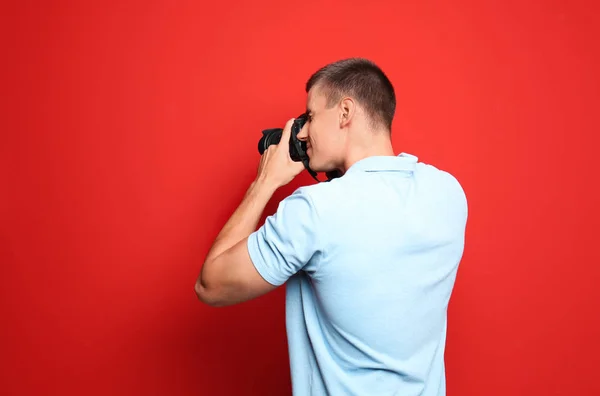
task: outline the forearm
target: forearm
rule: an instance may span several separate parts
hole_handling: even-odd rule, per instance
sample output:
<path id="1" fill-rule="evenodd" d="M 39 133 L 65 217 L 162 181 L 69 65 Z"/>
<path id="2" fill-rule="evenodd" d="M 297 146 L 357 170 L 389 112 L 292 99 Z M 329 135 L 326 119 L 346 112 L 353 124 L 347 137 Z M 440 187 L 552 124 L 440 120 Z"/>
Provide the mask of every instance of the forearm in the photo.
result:
<path id="1" fill-rule="evenodd" d="M 222 306 L 249 300 L 273 290 L 277 287 L 270 283 L 259 273 L 250 256 L 250 251 L 244 242 L 255 231 L 266 206 L 278 188 L 287 184 L 304 169 L 303 163 L 292 161 L 289 154 L 289 144 L 274 145 L 267 149 L 261 157 L 255 181 L 250 186 L 241 202 L 215 239 L 208 253 L 195 284 L 195 292 L 200 300 L 212 306 Z M 293 119 L 287 122 L 282 134 L 281 141 L 288 142 L 290 138 Z"/>
<path id="2" fill-rule="evenodd" d="M 207 255 L 205 262 L 206 264 L 229 249 L 256 230 L 258 223 L 267 204 L 275 191 L 274 187 L 263 181 L 258 179 L 251 184 L 241 203 L 219 233 Z"/>

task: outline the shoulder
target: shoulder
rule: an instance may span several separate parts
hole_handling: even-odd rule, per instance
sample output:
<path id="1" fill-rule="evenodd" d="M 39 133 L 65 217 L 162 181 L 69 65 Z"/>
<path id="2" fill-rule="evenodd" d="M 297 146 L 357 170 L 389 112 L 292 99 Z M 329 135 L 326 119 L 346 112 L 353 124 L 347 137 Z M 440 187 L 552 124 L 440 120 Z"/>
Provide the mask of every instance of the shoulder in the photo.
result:
<path id="1" fill-rule="evenodd" d="M 324 182 L 300 187 L 294 191 L 291 195 L 285 199 L 300 199 L 306 202 L 312 211 L 321 219 L 323 219 L 324 214 L 329 212 L 336 206 L 335 203 L 342 202 L 338 199 L 344 195 L 344 184 L 342 178 L 334 179 L 328 182 Z"/>
<path id="2" fill-rule="evenodd" d="M 425 186 L 431 195 L 437 195 L 445 200 L 448 204 L 452 204 L 461 208 L 465 215 L 467 211 L 467 196 L 463 186 L 456 175 L 447 170 L 442 169 L 431 164 L 419 162 L 415 169 L 415 178 L 420 185 Z"/>
<path id="3" fill-rule="evenodd" d="M 287 233 L 296 237 L 300 234 L 310 232 L 317 235 L 320 232 L 323 221 L 323 215 L 329 210 L 324 205 L 325 200 L 319 190 L 318 186 L 304 186 L 296 188 L 292 193 L 281 200 L 274 214 L 266 218 L 266 223 L 277 227 L 281 230 L 285 229 Z"/>
<path id="4" fill-rule="evenodd" d="M 430 178 L 436 180 L 436 182 L 441 183 L 441 187 L 448 189 L 448 188 L 456 190 L 456 192 L 465 195 L 465 193 L 462 185 L 458 179 L 454 174 L 447 170 L 442 169 L 434 165 L 422 162 L 419 162 L 416 167 L 417 174 L 420 174 Z"/>

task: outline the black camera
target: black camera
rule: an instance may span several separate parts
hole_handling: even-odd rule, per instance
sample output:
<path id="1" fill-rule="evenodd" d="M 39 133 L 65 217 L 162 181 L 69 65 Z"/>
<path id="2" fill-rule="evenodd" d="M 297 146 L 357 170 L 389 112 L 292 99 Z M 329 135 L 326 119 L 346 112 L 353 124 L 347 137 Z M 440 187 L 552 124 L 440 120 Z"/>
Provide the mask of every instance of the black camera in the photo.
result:
<path id="1" fill-rule="evenodd" d="M 306 143 L 299 140 L 297 136 L 306 122 L 308 116 L 304 113 L 295 119 L 291 128 L 291 131 L 289 143 L 289 150 L 290 156 L 293 161 L 300 162 L 308 161 L 308 157 L 306 153 Z M 283 130 L 282 128 L 272 128 L 261 131 L 263 135 L 259 141 L 258 146 L 259 153 L 262 155 L 269 146 L 273 144 L 277 144 L 280 142 Z"/>
<path id="2" fill-rule="evenodd" d="M 317 179 L 316 174 L 309 166 L 309 158 L 306 152 L 306 142 L 300 141 L 297 137 L 307 120 L 307 114 L 303 113 L 294 120 L 291 129 L 289 144 L 289 152 L 292 160 L 298 162 L 303 162 L 306 169 L 316 181 L 321 182 L 321 181 Z M 281 128 L 270 128 L 262 131 L 262 136 L 259 141 L 258 146 L 259 153 L 262 155 L 270 145 L 279 143 L 282 137 L 283 129 Z M 339 171 L 329 171 L 331 172 L 326 172 L 327 180 L 328 181 L 340 176 Z"/>

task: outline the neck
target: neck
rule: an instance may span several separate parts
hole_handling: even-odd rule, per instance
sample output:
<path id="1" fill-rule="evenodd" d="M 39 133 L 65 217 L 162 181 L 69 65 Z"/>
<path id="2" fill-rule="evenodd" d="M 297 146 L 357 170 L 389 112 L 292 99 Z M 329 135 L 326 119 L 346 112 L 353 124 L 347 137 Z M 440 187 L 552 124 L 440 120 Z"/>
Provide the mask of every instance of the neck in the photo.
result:
<path id="1" fill-rule="evenodd" d="M 347 147 L 346 153 L 341 170 L 344 173 L 355 163 L 365 158 L 373 156 L 395 156 L 389 132 L 385 131 L 378 131 L 376 132 L 369 132 L 368 134 L 364 134 L 362 139 L 356 139 L 357 141 L 353 142 L 349 141 Z"/>

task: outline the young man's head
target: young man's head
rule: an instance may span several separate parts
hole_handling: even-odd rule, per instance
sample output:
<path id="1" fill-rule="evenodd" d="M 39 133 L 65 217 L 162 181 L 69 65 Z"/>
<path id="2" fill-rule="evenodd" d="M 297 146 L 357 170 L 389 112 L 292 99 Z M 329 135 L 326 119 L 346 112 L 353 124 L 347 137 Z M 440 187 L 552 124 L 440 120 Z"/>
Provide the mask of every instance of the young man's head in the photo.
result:
<path id="1" fill-rule="evenodd" d="M 395 92 L 392 84 L 382 70 L 370 60 L 359 58 L 352 58 L 335 62 L 321 68 L 310 77 L 306 85 L 308 122 L 297 138 L 307 141 L 310 168 L 318 172 L 338 169 L 344 172 L 356 161 L 371 155 L 393 155 L 391 144 L 391 127 L 396 105 Z"/>

